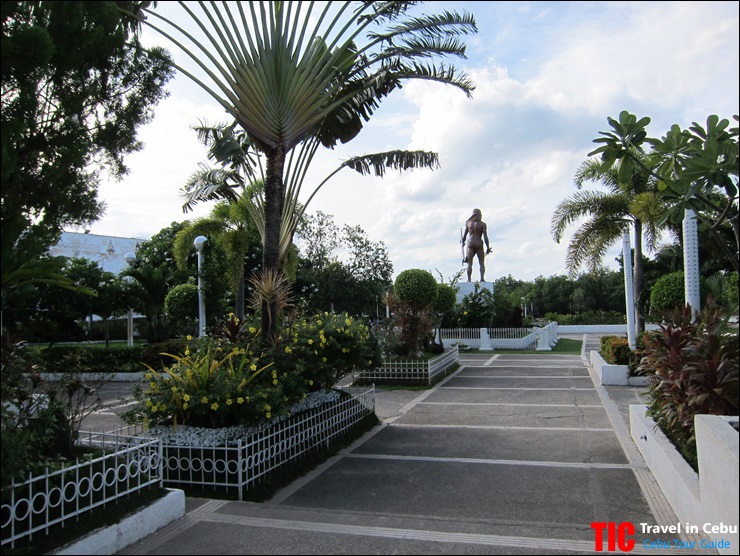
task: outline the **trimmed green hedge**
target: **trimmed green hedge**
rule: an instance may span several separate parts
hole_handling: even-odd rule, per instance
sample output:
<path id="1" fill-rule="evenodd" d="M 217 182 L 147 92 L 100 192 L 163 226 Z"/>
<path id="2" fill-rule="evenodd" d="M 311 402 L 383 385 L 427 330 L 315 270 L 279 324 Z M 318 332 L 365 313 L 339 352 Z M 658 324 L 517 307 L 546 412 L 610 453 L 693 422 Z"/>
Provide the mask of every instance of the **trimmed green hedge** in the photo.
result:
<path id="1" fill-rule="evenodd" d="M 123 373 L 146 372 L 145 363 L 157 369 L 172 363 L 172 359 L 161 355 L 161 353 L 182 354 L 185 349 L 186 342 L 175 340 L 157 344 L 135 345 L 124 349 L 119 347 L 107 349 L 101 346 L 80 344 L 76 345 L 54 346 L 50 348 L 42 348 L 34 347 L 29 349 L 32 362 L 35 366 L 37 372 L 44 373 L 61 372 L 102 373 Z"/>

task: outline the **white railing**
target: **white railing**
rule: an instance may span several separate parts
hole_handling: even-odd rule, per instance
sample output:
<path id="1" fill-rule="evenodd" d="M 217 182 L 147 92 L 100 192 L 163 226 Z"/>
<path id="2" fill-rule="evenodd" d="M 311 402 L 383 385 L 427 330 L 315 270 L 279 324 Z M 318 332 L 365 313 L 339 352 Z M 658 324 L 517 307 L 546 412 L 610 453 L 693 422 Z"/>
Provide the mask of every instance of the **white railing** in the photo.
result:
<path id="1" fill-rule="evenodd" d="M 188 486 L 216 487 L 237 490 L 238 500 L 243 500 L 243 493 L 265 478 L 278 467 L 312 451 L 328 445 L 375 410 L 375 387 L 353 388 L 344 388 L 350 396 L 295 415 L 227 446 L 195 447 L 163 444 L 164 484 L 171 487 Z"/>
<path id="2" fill-rule="evenodd" d="M 473 328 L 448 328 L 438 329 L 436 337 L 442 341 L 442 345 L 446 348 L 456 345 L 483 351 L 498 349 L 529 350 L 549 350 L 557 341 L 557 334 L 558 328 L 556 322 L 552 322 L 543 327 Z"/>
<path id="3" fill-rule="evenodd" d="M 358 374 L 357 380 L 366 383 L 370 382 L 377 383 L 421 383 L 432 384 L 438 375 L 445 372 L 448 368 L 459 361 L 459 351 L 456 345 L 448 349 L 442 354 L 428 360 L 412 360 L 390 361 L 383 362 L 381 366 Z"/>
<path id="4" fill-rule="evenodd" d="M 2 491 L 2 545 L 15 546 L 16 541 L 38 534 L 53 534 L 51 529 L 105 504 L 114 502 L 119 497 L 131 494 L 154 485 L 162 486 L 162 442 L 156 439 L 95 433 L 96 440 L 92 444 L 105 450 L 114 450 L 90 460 L 69 465 L 31 477 L 22 482 L 13 482 Z M 87 443 L 82 439 L 81 444 Z"/>

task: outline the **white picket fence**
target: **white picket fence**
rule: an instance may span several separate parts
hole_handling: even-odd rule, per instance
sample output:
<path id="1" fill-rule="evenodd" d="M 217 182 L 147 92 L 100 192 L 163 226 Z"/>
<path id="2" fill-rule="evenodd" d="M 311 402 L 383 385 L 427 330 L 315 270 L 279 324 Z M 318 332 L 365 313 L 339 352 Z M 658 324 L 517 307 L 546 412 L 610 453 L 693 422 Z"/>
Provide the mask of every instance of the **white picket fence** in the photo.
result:
<path id="1" fill-rule="evenodd" d="M 99 447 L 107 451 L 103 456 L 29 478 L 25 481 L 12 484 L 3 490 L 2 516 L 2 545 L 14 546 L 18 540 L 48 533 L 51 526 L 73 519 L 102 505 L 152 485 L 169 487 L 196 486 L 236 489 L 239 501 L 243 499 L 243 492 L 265 479 L 278 467 L 303 455 L 329 445 L 375 410 L 375 388 L 371 386 L 343 388 L 349 395 L 276 423 L 238 441 L 235 445 L 212 447 L 188 447 L 165 444 L 162 439 L 146 438 L 139 424 L 110 433 L 89 432 L 81 433 L 80 444 Z"/>
<path id="2" fill-rule="evenodd" d="M 77 518 L 117 499 L 154 485 L 162 486 L 162 443 L 158 439 L 124 436 L 117 434 L 96 434 L 96 439 L 92 444 L 107 451 L 102 455 L 88 461 L 82 461 L 40 474 L 21 482 L 13 482 L 2 491 L 2 546 L 9 545 L 13 548 L 16 542 L 27 537 L 49 534 L 50 528 Z"/>
<path id="3" fill-rule="evenodd" d="M 459 361 L 459 351 L 456 345 L 445 350 L 442 354 L 428 360 L 414 360 L 386 361 L 379 367 L 359 373 L 356 379 L 362 382 L 383 383 L 419 383 L 432 384 L 438 376 Z"/>
<path id="4" fill-rule="evenodd" d="M 303 412 L 238 441 L 236 445 L 203 448 L 163 445 L 164 463 L 164 484 L 171 486 L 214 486 L 236 490 L 240 501 L 244 492 L 268 476 L 272 471 L 296 458 L 330 444 L 375 410 L 375 390 L 372 386 L 361 388 L 345 388 L 350 396 Z"/>
<path id="5" fill-rule="evenodd" d="M 513 328 L 449 328 L 437 329 L 436 338 L 441 341 L 445 349 L 454 345 L 484 351 L 499 349 L 532 350 L 540 350 L 549 351 L 557 343 L 558 333 L 558 327 L 557 322 L 552 322 L 543 327 Z"/>

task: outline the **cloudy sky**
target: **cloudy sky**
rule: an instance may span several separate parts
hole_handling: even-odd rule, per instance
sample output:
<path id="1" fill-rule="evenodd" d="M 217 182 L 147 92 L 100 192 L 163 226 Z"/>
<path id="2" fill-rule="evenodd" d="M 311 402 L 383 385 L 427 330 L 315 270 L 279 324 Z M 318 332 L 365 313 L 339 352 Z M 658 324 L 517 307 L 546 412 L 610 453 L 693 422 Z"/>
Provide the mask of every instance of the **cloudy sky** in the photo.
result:
<path id="1" fill-rule="evenodd" d="M 383 179 L 362 176 L 345 169 L 326 184 L 311 202 L 307 211 L 331 214 L 337 224 L 361 225 L 371 240 L 385 243 L 394 266 L 394 276 L 408 268 L 426 269 L 447 281 L 461 269 L 460 232 L 474 208 L 481 208 L 494 251 L 486 260 L 488 282 L 507 275 L 522 280 L 565 274 L 566 242 L 555 244 L 549 229 L 555 205 L 576 191 L 572 176 L 591 150 L 599 131 L 608 131 L 607 117 L 617 118 L 622 110 L 651 118 L 649 134 L 662 137 L 674 123 L 685 128 L 694 121 L 704 123 L 711 113 L 727 119 L 739 112 L 739 2 L 478 2 L 428 2 L 425 9 L 436 13 L 446 8 L 473 13 L 480 32 L 466 39 L 468 59 L 453 62 L 471 76 L 476 86 L 472 100 L 455 88 L 426 83 L 410 83 L 390 96 L 354 142 L 317 155 L 311 174 L 316 184 L 350 156 L 393 149 L 437 151 L 442 168 L 386 175 Z M 185 76 L 178 76 L 168 85 L 172 95 L 157 107 L 155 119 L 139 132 L 146 148 L 128 158 L 130 173 L 120 182 L 104 179 L 99 194 L 108 206 L 106 215 L 92 227 L 92 233 L 146 239 L 174 221 L 206 215 L 213 204 L 203 204 L 187 215 L 182 214 L 181 186 L 207 155 L 190 128 L 202 119 L 212 123 L 229 121 L 222 109 Z M 144 43 L 169 45 L 152 31 L 145 31 Z M 620 245 L 616 245 L 604 262 L 613 269 Z M 172 10 L 166 1 L 157 9 Z"/>

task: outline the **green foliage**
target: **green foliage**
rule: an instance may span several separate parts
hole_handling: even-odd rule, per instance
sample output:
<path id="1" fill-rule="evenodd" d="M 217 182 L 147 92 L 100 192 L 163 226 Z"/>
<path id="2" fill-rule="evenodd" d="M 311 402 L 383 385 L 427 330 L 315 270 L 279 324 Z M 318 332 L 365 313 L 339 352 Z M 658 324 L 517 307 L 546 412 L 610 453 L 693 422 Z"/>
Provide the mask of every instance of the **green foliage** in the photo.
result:
<path id="1" fill-rule="evenodd" d="M 651 288 L 650 301 L 651 309 L 650 314 L 657 320 L 663 317 L 667 314 L 672 314 L 676 307 L 683 307 L 685 299 L 685 292 L 684 275 L 683 271 L 679 271 L 664 276 L 658 279 Z M 702 303 L 706 302 L 708 295 L 709 288 L 707 282 L 704 278 L 700 278 L 700 283 L 701 299 Z"/>
<path id="2" fill-rule="evenodd" d="M 449 312 L 454 310 L 456 303 L 456 292 L 455 288 L 447 284 L 441 283 L 437 283 L 437 293 L 434 302 L 434 311 L 439 314 Z"/>
<path id="3" fill-rule="evenodd" d="M 587 312 L 581 312 L 574 314 L 562 314 L 549 312 L 545 314 L 546 321 L 557 322 L 561 325 L 586 325 L 609 324 L 626 324 L 626 315 L 623 313 L 612 311 L 607 312 L 603 311 L 591 311 Z"/>
<path id="4" fill-rule="evenodd" d="M 664 276 L 658 279 L 653 286 L 651 290 L 650 302 L 652 311 L 657 314 L 668 311 L 672 311 L 675 307 L 683 305 L 685 296 L 684 285 L 684 275 L 683 271 L 678 271 Z"/>
<path id="5" fill-rule="evenodd" d="M 165 298 L 164 309 L 168 316 L 169 322 L 173 330 L 178 330 L 190 333 L 197 329 L 197 320 L 199 299 L 197 285 L 189 283 L 185 283 L 173 287 L 167 294 Z"/>
<path id="6" fill-rule="evenodd" d="M 457 309 L 457 326 L 463 328 L 486 328 L 491 326 L 494 318 L 494 295 L 489 289 L 481 288 L 476 282 L 474 292 L 465 297 Z"/>
<path id="7" fill-rule="evenodd" d="M 173 364 L 158 371 L 151 367 L 144 377 L 147 387 L 146 391 L 140 384 L 134 391 L 136 398 L 144 401 L 139 409 L 143 414 L 145 424 L 180 424 L 213 428 L 250 423 L 284 414 L 287 410 L 282 390 L 264 381 L 255 380 L 273 364 L 263 364 L 244 348 L 232 347 L 230 352 L 217 343 L 203 342 L 192 352 L 187 346 L 183 355 L 166 354 L 174 360 Z M 273 370 L 272 377 L 277 387 L 277 373 Z"/>
<path id="8" fill-rule="evenodd" d="M 76 454 L 74 444 L 84 417 L 100 407 L 101 401 L 96 389 L 106 380 L 101 373 L 91 382 L 83 381 L 79 372 L 66 373 L 61 379 L 54 382 L 45 381 L 37 371 L 34 356 L 30 355 L 24 342 L 18 338 L 4 333 L 2 341 L 2 407 L 2 456 L 0 465 L 2 469 L 2 486 L 7 485 L 13 478 L 17 479 L 30 472 L 41 470 L 44 466 L 53 465 L 61 459 L 73 459 Z"/>
<path id="9" fill-rule="evenodd" d="M 2 244 L 3 290 L 7 286 L 6 273 L 17 271 L 21 265 L 5 263 L 19 261 L 25 253 L 39 254 L 53 244 L 64 226 L 82 225 L 97 220 L 106 208 L 97 198 L 100 164 L 116 177 L 125 174 L 124 156 L 143 148 L 136 135 L 138 129 L 153 118 L 153 107 L 166 96 L 164 86 L 174 73 L 168 54 L 160 48 L 143 49 L 133 33 L 136 25 L 122 19 L 115 2 L 3 2 L 2 7 L 2 178 L 2 236 L 22 239 Z M 27 278 L 39 269 L 26 266 Z"/>
<path id="10" fill-rule="evenodd" d="M 162 360 L 159 365 L 146 365 L 149 371 L 134 392 L 140 405 L 125 416 L 130 421 L 144 421 L 149 424 L 183 424 L 213 428 L 243 424 L 252 425 L 276 417 L 287 416 L 290 406 L 305 397 L 308 392 L 331 388 L 342 378 L 351 372 L 368 368 L 379 359 L 377 344 L 366 326 L 345 314 L 326 314 L 298 318 L 283 329 L 277 342 L 261 351 L 258 322 L 240 321 L 232 314 L 219 324 L 213 337 L 187 341 L 176 351 L 160 354 Z"/>
<path id="11" fill-rule="evenodd" d="M 601 154 L 602 168 L 608 169 L 618 162 L 618 179 L 624 184 L 635 168 L 657 179 L 657 187 L 667 206 L 657 224 L 670 223 L 677 226 L 683 220 L 686 209 L 694 210 L 700 222 L 700 231 L 715 230 L 711 235 L 729 267 L 736 272 L 740 269 L 738 265 L 738 250 L 740 243 L 737 221 L 738 138 L 740 131 L 737 125 L 730 127 L 730 120 L 711 115 L 707 117 L 705 127 L 695 122 L 685 131 L 675 124 L 661 139 L 647 137 L 646 129 L 650 122 L 650 117 L 639 118 L 623 110 L 617 119 L 606 118 L 612 129 L 593 141 L 602 145 L 588 155 Z M 653 148 L 645 159 L 644 144 Z M 729 227 L 733 230 L 727 234 L 716 233 Z M 738 123 L 738 115 L 731 118 Z"/>
<path id="12" fill-rule="evenodd" d="M 602 336 L 600 339 L 600 354 L 606 363 L 617 365 L 626 365 L 632 368 L 637 368 L 636 353 L 629 347 L 629 343 L 627 338 L 619 336 Z"/>
<path id="13" fill-rule="evenodd" d="M 676 308 L 671 319 L 656 331 L 645 333 L 642 338 L 643 346 L 638 371 L 649 378 L 649 414 L 657 424 L 676 445 L 690 463 L 696 467 L 696 453 L 694 417 L 699 414 L 722 415 L 738 415 L 738 328 L 730 328 L 725 315 L 710 296 L 702 312 L 695 321 L 689 304 L 680 309 Z"/>
<path id="14" fill-rule="evenodd" d="M 434 303 L 437 293 L 437 285 L 436 281 L 431 273 L 425 270 L 419 269 L 408 269 L 400 273 L 397 277 L 394 284 L 394 293 L 398 299 L 416 311 L 426 308 Z"/>
<path id="15" fill-rule="evenodd" d="M 381 359 L 378 345 L 366 325 L 345 313 L 324 313 L 308 317 L 299 318 L 283 331 L 284 337 L 280 347 L 285 354 L 276 354 L 277 366 L 284 372 L 294 368 L 307 383 L 309 390 L 314 390 L 333 387 L 342 378 L 353 372 L 370 368 Z"/>

